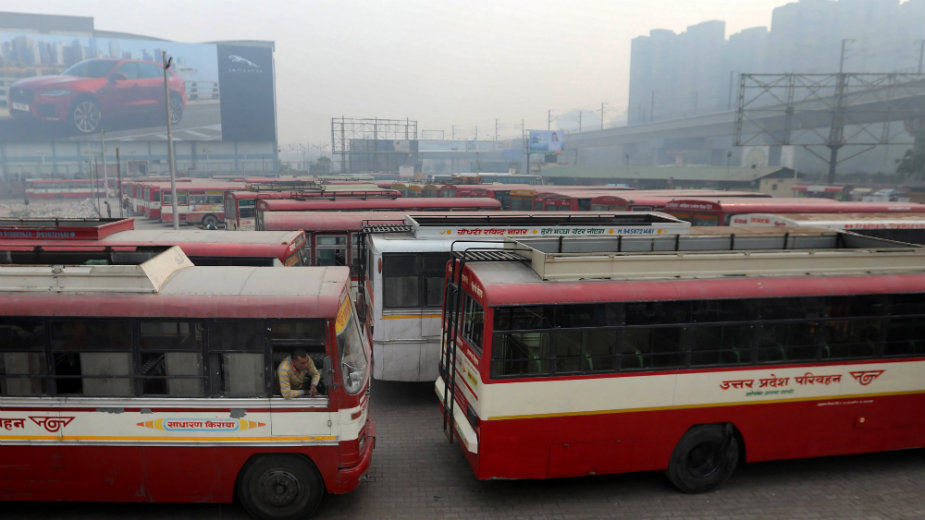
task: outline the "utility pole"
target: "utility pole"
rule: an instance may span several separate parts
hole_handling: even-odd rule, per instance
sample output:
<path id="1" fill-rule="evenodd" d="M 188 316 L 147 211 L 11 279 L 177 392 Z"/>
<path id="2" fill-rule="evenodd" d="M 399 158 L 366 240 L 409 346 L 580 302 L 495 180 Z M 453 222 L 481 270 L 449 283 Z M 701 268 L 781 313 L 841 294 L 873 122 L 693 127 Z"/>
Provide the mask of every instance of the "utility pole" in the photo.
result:
<path id="1" fill-rule="evenodd" d="M 547 115 L 547 131 L 550 131 L 551 129 L 551 110 L 548 110 Z"/>
<path id="2" fill-rule="evenodd" d="M 529 144 L 525 129 L 525 121 L 526 120 L 522 119 L 522 126 L 521 130 L 522 132 L 521 136 L 523 144 L 524 149 L 525 163 L 524 173 L 529 175 Z"/>
<path id="3" fill-rule="evenodd" d="M 583 132 L 582 131 L 582 118 L 583 110 L 580 109 L 579 112 L 579 133 Z"/>
<path id="4" fill-rule="evenodd" d="M 917 73 L 922 75 L 923 71 L 923 62 L 925 62 L 925 40 L 918 40 L 919 44 L 919 55 Z"/>
<path id="5" fill-rule="evenodd" d="M 601 124 L 600 129 L 603 130 L 604 128 L 604 121 L 605 103 L 603 102 L 602 101 L 600 110 L 601 114 Z"/>
<path id="6" fill-rule="evenodd" d="M 843 39 L 841 43 L 841 49 L 839 67 L 839 74 L 843 73 L 844 67 L 846 48 L 848 42 L 854 42 L 854 39 Z"/>
<path id="7" fill-rule="evenodd" d="M 120 213 L 120 218 L 124 218 L 124 207 L 123 200 L 124 194 L 122 182 L 121 171 L 120 150 L 117 146 L 115 150 L 117 163 L 116 166 L 118 193 L 118 204 Z"/>
<path id="8" fill-rule="evenodd" d="M 101 145 L 101 153 L 103 170 L 104 182 L 104 186 L 105 194 L 107 199 L 109 198 L 108 179 L 108 174 L 106 158 L 106 152 L 104 138 L 104 130 L 101 129 L 100 135 Z"/>
<path id="9" fill-rule="evenodd" d="M 174 161 L 174 156 L 172 135 L 170 105 L 170 94 L 168 84 L 168 70 L 172 63 L 172 56 L 169 61 L 166 55 L 166 51 L 162 51 L 163 68 L 164 78 L 165 102 L 166 118 L 168 139 L 167 143 L 171 190 L 171 198 L 173 213 L 173 230 L 179 230 L 178 201 L 176 187 L 176 179 Z"/>
<path id="10" fill-rule="evenodd" d="M 498 138 L 499 122 L 497 118 L 495 120 L 495 133 L 494 140 L 496 144 L 498 140 Z"/>

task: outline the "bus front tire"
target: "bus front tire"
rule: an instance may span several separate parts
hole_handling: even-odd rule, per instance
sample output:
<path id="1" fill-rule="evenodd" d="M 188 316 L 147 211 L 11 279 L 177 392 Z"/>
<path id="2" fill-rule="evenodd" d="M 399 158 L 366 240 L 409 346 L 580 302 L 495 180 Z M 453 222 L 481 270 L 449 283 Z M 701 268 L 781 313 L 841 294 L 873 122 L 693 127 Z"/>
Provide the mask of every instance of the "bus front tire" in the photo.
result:
<path id="1" fill-rule="evenodd" d="M 325 491 L 322 479 L 313 463 L 301 456 L 289 455 L 270 455 L 255 458 L 250 461 L 240 475 L 237 486 L 238 497 L 249 514 L 256 518 L 267 520 L 285 520 L 304 519 L 311 515 L 320 503 Z"/>
<path id="2" fill-rule="evenodd" d="M 681 491 L 687 493 L 700 493 L 714 490 L 728 479 L 735 470 L 739 460 L 739 443 L 731 424 L 696 425 L 684 434 L 673 451 L 666 474 L 671 482 Z"/>
<path id="3" fill-rule="evenodd" d="M 213 215 L 207 215 L 203 217 L 201 223 L 202 227 L 208 229 L 216 229 L 219 221 L 217 217 Z"/>

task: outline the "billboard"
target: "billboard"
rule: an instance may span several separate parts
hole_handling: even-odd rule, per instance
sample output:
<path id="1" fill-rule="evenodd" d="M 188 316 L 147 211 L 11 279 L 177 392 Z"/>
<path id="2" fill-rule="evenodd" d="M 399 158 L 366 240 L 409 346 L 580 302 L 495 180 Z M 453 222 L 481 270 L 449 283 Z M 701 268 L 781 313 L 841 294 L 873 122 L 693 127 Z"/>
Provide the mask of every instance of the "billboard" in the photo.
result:
<path id="1" fill-rule="evenodd" d="M 532 153 L 561 153 L 563 149 L 564 132 L 561 130 L 550 131 L 536 130 L 529 130 L 529 151 Z"/>
<path id="2" fill-rule="evenodd" d="M 225 45 L 180 43 L 149 39 L 100 37 L 87 34 L 75 35 L 30 33 L 0 29 L 0 141 L 86 140 L 98 138 L 101 131 L 105 131 L 106 139 L 129 141 L 165 140 L 168 112 L 175 140 L 187 141 L 218 141 L 225 140 L 276 141 L 271 48 L 252 48 L 268 56 L 257 57 L 269 64 L 240 75 L 230 74 L 223 65 L 231 52 L 223 53 Z M 164 89 L 163 52 L 172 60 L 167 82 L 169 89 L 169 112 Z"/>

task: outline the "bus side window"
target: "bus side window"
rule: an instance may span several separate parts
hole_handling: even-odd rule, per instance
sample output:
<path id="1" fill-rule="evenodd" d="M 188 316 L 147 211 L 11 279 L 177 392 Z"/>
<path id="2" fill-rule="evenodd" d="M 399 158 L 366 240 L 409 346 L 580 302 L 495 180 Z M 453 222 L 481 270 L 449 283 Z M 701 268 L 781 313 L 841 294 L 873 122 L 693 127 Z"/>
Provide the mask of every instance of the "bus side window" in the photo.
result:
<path id="1" fill-rule="evenodd" d="M 133 371 L 131 322 L 127 320 L 99 320 L 78 318 L 66 320 L 54 320 L 51 325 L 52 354 L 54 363 L 56 394 L 76 394 L 88 396 L 127 396 L 134 395 L 131 375 Z"/>
<path id="2" fill-rule="evenodd" d="M 0 395 L 40 395 L 46 393 L 45 375 L 45 327 L 43 319 L 7 317 L 0 319 Z"/>
<path id="3" fill-rule="evenodd" d="M 211 389 L 212 394 L 229 397 L 266 395 L 266 381 L 264 327 L 264 320 L 216 320 L 210 324 L 208 335 L 210 357 Z"/>
<path id="4" fill-rule="evenodd" d="M 325 338 L 326 330 L 324 320 L 318 319 L 304 319 L 300 320 L 273 320 L 268 323 L 268 335 L 271 346 L 271 395 L 276 396 L 280 395 L 279 381 L 277 371 L 279 364 L 297 348 L 305 350 L 317 370 L 321 373 L 326 352 Z M 323 376 L 318 387 L 320 394 L 325 394 L 326 390 L 323 386 Z M 306 385 L 310 382 L 306 379 Z"/>
<path id="5" fill-rule="evenodd" d="M 202 354 L 203 326 L 201 322 L 174 320 L 146 320 L 140 322 L 141 373 L 142 395 L 195 396 L 202 396 L 204 391 L 202 367 Z"/>

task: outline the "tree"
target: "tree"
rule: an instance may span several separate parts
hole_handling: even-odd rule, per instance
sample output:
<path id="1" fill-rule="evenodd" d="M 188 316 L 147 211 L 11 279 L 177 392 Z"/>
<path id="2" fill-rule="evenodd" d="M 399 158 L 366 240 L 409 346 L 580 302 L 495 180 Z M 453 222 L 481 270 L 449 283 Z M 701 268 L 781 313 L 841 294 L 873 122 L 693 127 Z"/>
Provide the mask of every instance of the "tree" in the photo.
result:
<path id="1" fill-rule="evenodd" d="M 915 135 L 914 144 L 912 148 L 906 151 L 902 159 L 896 161 L 897 165 L 896 173 L 900 175 L 906 180 L 916 180 L 920 181 L 925 179 L 925 125 L 919 124 L 919 128 Z"/>
<path id="2" fill-rule="evenodd" d="M 327 157 L 320 157 L 316 162 L 311 163 L 309 171 L 312 174 L 325 174 L 330 173 L 331 169 L 332 163 L 331 159 Z"/>

